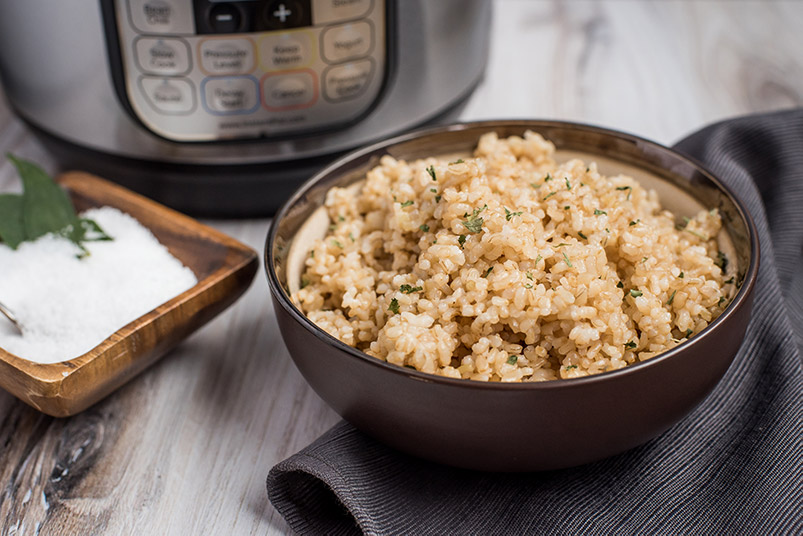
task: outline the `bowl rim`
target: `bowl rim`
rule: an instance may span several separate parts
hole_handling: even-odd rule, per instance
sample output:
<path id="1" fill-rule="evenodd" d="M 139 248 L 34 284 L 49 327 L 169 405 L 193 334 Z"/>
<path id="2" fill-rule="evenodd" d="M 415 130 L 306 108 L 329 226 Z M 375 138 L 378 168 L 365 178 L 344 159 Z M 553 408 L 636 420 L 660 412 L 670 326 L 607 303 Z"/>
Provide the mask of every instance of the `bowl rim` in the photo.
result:
<path id="1" fill-rule="evenodd" d="M 713 332 L 744 306 L 748 304 L 758 276 L 760 250 L 757 229 L 752 217 L 741 199 L 713 173 L 698 161 L 671 148 L 651 140 L 617 130 L 579 122 L 555 120 L 525 119 L 486 119 L 419 128 L 355 150 L 341 156 L 301 184 L 283 204 L 272 219 L 263 254 L 263 260 L 269 287 L 275 299 L 290 316 L 316 338 L 354 358 L 397 375 L 420 381 L 458 388 L 511 391 L 577 388 L 629 375 L 637 375 L 649 368 L 658 366 L 690 348 Z M 587 131 L 650 147 L 682 161 L 703 175 L 730 199 L 745 224 L 750 245 L 750 263 L 745 271 L 741 287 L 723 312 L 694 337 L 649 359 L 630 364 L 623 368 L 582 377 L 533 382 L 493 382 L 441 376 L 391 364 L 344 343 L 315 324 L 294 305 L 281 283 L 275 270 L 275 258 L 273 252 L 280 222 L 294 205 L 315 185 L 348 163 L 385 150 L 392 146 L 433 135 L 482 128 L 488 129 L 516 127 L 559 128 Z"/>

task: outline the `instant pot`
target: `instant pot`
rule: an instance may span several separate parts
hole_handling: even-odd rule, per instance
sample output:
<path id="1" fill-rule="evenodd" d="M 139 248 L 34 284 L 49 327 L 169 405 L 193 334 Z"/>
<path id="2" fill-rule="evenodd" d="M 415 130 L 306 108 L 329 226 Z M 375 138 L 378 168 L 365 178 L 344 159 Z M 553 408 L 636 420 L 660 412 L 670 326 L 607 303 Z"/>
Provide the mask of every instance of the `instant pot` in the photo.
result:
<path id="1" fill-rule="evenodd" d="M 183 211 L 207 216 L 250 216 L 271 214 L 302 180 L 343 152 L 419 125 L 453 117 L 482 77 L 488 50 L 491 13 L 490 0 L 114 0 L 67 2 L 63 0 L 27 0 L 0 3 L 0 75 L 9 104 L 52 152 L 62 167 L 92 171 Z"/>

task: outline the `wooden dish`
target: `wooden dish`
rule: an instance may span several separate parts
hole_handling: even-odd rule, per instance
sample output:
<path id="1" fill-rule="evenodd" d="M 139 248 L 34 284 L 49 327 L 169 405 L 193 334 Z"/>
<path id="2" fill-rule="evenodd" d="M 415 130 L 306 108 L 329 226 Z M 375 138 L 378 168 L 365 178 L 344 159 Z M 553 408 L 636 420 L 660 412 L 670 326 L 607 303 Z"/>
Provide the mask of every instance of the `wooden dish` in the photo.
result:
<path id="1" fill-rule="evenodd" d="M 195 220 L 110 182 L 82 172 L 69 172 L 58 177 L 57 181 L 66 188 L 79 212 L 93 207 L 111 206 L 129 214 L 150 230 L 169 251 L 195 274 L 198 280 L 196 285 L 118 330 L 89 352 L 68 361 L 52 364 L 38 364 L 16 356 L 0 348 L 0 386 L 35 408 L 49 415 L 63 417 L 78 413 L 106 396 L 130 380 L 196 330 L 232 304 L 250 286 L 258 266 L 258 256 L 255 251 L 230 237 Z"/>

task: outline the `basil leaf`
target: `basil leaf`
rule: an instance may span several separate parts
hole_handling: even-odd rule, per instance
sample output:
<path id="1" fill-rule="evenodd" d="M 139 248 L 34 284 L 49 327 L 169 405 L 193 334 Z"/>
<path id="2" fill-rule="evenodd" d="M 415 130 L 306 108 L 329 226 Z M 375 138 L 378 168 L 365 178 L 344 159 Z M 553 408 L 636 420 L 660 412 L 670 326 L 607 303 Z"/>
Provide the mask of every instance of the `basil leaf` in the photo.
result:
<path id="1" fill-rule="evenodd" d="M 26 240 L 33 240 L 49 232 L 58 233 L 69 226 L 78 227 L 78 219 L 69 197 L 49 176 L 42 168 L 31 162 L 19 159 L 9 154 L 8 158 L 16 167 L 23 184 L 22 207 L 23 212 L 22 217 Z"/>
<path id="2" fill-rule="evenodd" d="M 0 240 L 12 249 L 16 249 L 20 243 L 25 240 L 25 234 L 22 217 L 23 209 L 22 200 L 22 196 L 17 194 L 2 194 L 0 197 Z"/>

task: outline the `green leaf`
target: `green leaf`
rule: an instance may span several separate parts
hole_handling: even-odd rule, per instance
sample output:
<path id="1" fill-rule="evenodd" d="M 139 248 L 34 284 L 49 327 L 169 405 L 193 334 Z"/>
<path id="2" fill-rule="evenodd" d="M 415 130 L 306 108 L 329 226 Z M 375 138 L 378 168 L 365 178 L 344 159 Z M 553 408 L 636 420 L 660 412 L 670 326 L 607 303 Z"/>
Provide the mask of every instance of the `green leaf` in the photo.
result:
<path id="1" fill-rule="evenodd" d="M 22 196 L 17 194 L 2 194 L 0 197 L 0 241 L 4 242 L 12 249 L 16 249 L 20 243 L 25 240 L 25 234 L 22 217 L 23 211 Z"/>
<path id="2" fill-rule="evenodd" d="M 15 165 L 22 181 L 24 192 L 22 196 L 23 224 L 26 240 L 33 240 L 48 233 L 59 233 L 71 225 L 75 228 L 79 226 L 78 219 L 69 197 L 63 189 L 56 184 L 42 168 L 31 162 L 19 159 L 9 153 L 8 158 Z"/>

